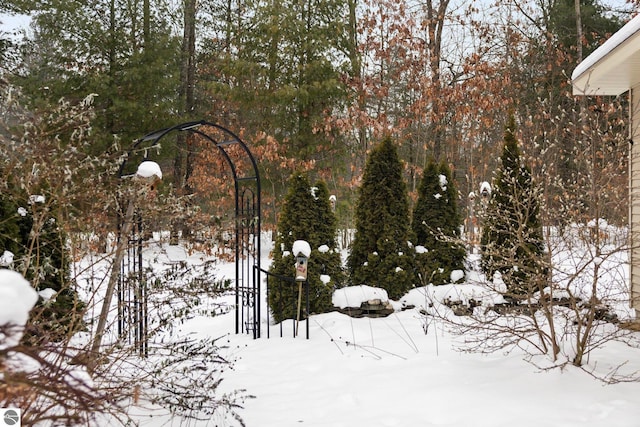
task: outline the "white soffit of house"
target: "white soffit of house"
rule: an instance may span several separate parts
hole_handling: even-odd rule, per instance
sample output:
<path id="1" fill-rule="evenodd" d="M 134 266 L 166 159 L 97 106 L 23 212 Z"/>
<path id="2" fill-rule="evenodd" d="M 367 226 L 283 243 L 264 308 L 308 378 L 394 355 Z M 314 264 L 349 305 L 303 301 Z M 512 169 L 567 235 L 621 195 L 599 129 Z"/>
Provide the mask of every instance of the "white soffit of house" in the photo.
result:
<path id="1" fill-rule="evenodd" d="M 637 15 L 578 65 L 574 70 L 571 77 L 574 95 L 618 95 L 628 90 L 640 82 L 640 15 Z"/>

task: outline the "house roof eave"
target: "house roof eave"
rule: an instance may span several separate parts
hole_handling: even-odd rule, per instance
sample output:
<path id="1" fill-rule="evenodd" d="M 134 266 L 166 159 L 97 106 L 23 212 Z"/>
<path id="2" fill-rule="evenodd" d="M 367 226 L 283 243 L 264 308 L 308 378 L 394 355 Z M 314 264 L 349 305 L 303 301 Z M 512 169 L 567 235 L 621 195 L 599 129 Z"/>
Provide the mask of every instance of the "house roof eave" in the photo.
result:
<path id="1" fill-rule="evenodd" d="M 640 14 L 630 21 L 578 65 L 574 70 L 571 77 L 574 95 L 619 95 L 640 82 Z"/>

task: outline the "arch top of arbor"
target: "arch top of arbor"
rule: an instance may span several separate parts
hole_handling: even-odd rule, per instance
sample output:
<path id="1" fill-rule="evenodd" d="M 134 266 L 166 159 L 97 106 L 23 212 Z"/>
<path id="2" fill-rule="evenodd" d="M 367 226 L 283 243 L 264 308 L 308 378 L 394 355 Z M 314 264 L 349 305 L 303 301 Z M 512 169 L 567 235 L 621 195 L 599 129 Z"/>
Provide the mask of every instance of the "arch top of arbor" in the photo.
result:
<path id="1" fill-rule="evenodd" d="M 144 143 L 148 143 L 150 148 L 157 145 L 162 138 L 173 131 L 183 132 L 184 131 L 195 133 L 207 139 L 221 151 L 232 170 L 235 179 L 245 179 L 260 181 L 257 163 L 253 155 L 246 144 L 241 140 L 239 136 L 223 126 L 204 120 L 200 120 L 181 123 L 176 125 L 151 132 L 136 140 L 130 152 L 134 151 Z M 251 164 L 254 174 L 255 175 L 242 178 L 237 178 L 235 164 L 224 147 L 236 145 L 240 146 L 245 153 Z M 217 140 L 206 131 L 207 128 L 211 128 L 221 132 L 225 135 L 225 140 Z M 121 166 L 120 173 L 124 168 L 125 160 Z"/>

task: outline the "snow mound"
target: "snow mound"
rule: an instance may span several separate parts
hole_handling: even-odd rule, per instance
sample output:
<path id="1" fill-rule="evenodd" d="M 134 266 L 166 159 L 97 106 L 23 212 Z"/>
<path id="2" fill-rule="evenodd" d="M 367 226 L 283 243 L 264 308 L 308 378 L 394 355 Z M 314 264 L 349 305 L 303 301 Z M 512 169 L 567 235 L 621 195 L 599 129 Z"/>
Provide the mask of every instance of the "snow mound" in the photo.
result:
<path id="1" fill-rule="evenodd" d="M 39 296 L 43 298 L 45 301 L 49 301 L 55 296 L 57 292 L 51 288 L 47 288 L 38 292 Z"/>
<path id="2" fill-rule="evenodd" d="M 0 269 L 0 325 L 6 325 L 19 326 L 18 330 L 12 329 L 8 336 L 0 332 L 0 350 L 2 350 L 18 344 L 22 336 L 22 329 L 28 320 L 29 312 L 37 302 L 38 296 L 37 292 L 33 289 L 28 281 L 20 274 L 14 271 L 6 269 Z"/>
<path id="3" fill-rule="evenodd" d="M 454 283 L 458 282 L 464 278 L 465 276 L 465 274 L 463 270 L 457 269 L 459 270 L 455 270 L 451 271 L 450 278 L 451 282 Z"/>
<path id="4" fill-rule="evenodd" d="M 385 289 L 372 287 L 365 285 L 360 285 L 358 286 L 351 286 L 336 290 L 332 297 L 332 302 L 334 306 L 343 309 L 349 307 L 360 307 L 363 302 L 378 299 L 385 303 L 389 300 L 388 295 Z"/>
<path id="5" fill-rule="evenodd" d="M 460 302 L 465 305 L 469 305 L 469 300 L 474 300 L 483 304 L 481 305 L 487 307 L 506 302 L 500 293 L 489 290 L 483 286 L 471 284 L 449 284 L 436 286 L 432 285 L 413 289 L 401 298 L 400 302 L 403 307 L 413 306 L 425 308 L 432 304 L 443 304 L 447 301 L 454 302 Z"/>
<path id="6" fill-rule="evenodd" d="M 5 250 L 1 257 L 0 258 L 0 266 L 5 267 L 6 267 L 10 266 L 13 262 L 14 258 L 14 254 L 12 252 Z"/>

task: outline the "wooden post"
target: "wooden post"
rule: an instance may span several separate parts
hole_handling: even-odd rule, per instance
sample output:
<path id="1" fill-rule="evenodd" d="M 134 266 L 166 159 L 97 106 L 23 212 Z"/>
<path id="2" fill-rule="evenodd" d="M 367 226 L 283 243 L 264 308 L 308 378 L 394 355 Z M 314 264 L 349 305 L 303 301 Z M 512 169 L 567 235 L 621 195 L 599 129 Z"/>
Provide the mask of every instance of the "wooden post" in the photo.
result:
<path id="1" fill-rule="evenodd" d="M 300 314 L 301 310 L 302 289 L 302 281 L 297 281 L 299 287 L 298 292 L 297 313 L 296 329 L 295 333 L 295 337 L 297 337 L 299 329 Z"/>

